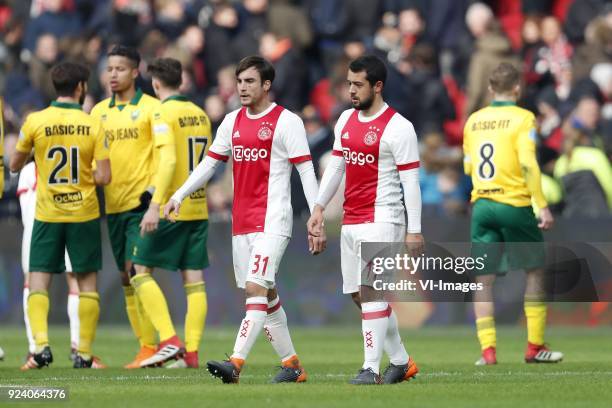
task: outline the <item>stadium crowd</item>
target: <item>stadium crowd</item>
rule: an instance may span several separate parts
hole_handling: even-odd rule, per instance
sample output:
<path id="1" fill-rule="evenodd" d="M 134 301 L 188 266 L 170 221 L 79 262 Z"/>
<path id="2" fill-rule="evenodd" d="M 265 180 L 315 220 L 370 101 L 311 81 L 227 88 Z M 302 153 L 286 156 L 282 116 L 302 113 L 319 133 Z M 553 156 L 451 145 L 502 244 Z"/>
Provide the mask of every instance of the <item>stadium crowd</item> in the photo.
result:
<path id="1" fill-rule="evenodd" d="M 384 99 L 414 124 L 419 139 L 422 164 L 420 177 L 424 216 L 454 215 L 467 212 L 471 183 L 461 170 L 463 125 L 469 114 L 488 104 L 487 78 L 493 67 L 506 60 L 515 64 L 523 71 L 523 96 L 520 105 L 535 112 L 538 123 L 538 159 L 542 168 L 544 192 L 553 210 L 567 216 L 609 217 L 612 204 L 612 4 L 609 0 L 525 0 L 476 2 L 467 0 L 17 0 L 0 0 L 0 92 L 4 98 L 5 138 L 5 162 L 15 145 L 20 126 L 28 113 L 45 107 L 55 97 L 48 69 L 61 60 L 76 60 L 88 65 L 92 72 L 85 110 L 109 95 L 105 55 L 109 46 L 119 43 L 137 47 L 143 58 L 139 86 L 152 95 L 145 62 L 165 55 L 179 59 L 184 66 L 182 92 L 207 111 L 216 129 L 225 114 L 239 107 L 234 78 L 235 64 L 245 55 L 260 54 L 275 64 L 277 76 L 273 86 L 274 100 L 301 115 L 304 121 L 317 174 L 320 178 L 330 153 L 336 116 L 351 105 L 345 88 L 348 61 L 367 52 L 383 57 L 389 69 Z M 227 220 L 232 201 L 231 176 L 222 168 L 209 188 L 210 215 Z M 19 217 L 19 206 L 14 194 L 18 180 L 7 175 L 5 198 L 0 204 L 0 217 Z M 295 173 L 294 212 L 301 216 L 309 210 Z M 341 205 L 335 204 L 326 214 L 341 216 Z"/>

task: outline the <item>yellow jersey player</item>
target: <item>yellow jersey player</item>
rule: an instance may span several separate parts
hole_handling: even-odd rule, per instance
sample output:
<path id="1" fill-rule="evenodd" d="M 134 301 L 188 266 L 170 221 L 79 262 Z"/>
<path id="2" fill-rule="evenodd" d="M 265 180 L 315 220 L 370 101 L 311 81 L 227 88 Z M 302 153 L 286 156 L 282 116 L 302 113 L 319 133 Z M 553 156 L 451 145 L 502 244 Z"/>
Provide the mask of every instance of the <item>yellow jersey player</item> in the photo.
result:
<path id="1" fill-rule="evenodd" d="M 532 113 L 515 105 L 520 93 L 520 72 L 509 63 L 502 63 L 492 73 L 489 79 L 489 89 L 493 96 L 492 104 L 474 113 L 469 117 L 464 129 L 464 171 L 471 176 L 473 187 L 471 198 L 473 204 L 471 226 L 471 240 L 478 255 L 487 255 L 486 267 L 476 277 L 476 281 L 483 284 L 483 290 L 475 293 L 474 300 L 477 332 L 483 354 L 476 365 L 496 364 L 496 334 L 492 290 L 496 274 L 504 273 L 501 260 L 507 260 L 511 269 L 526 269 L 527 275 L 524 308 L 527 322 L 528 340 L 525 361 L 529 363 L 546 363 L 562 361 L 563 353 L 548 350 L 544 343 L 544 337 L 547 309 L 543 287 L 543 270 L 545 253 L 542 247 L 543 237 L 541 230 L 548 230 L 554 222 L 541 188 L 541 175 L 535 156 L 536 140 L 535 118 Z M 532 198 L 539 209 L 539 224 L 532 210 Z M 511 243 L 503 254 L 498 243 Z"/>
<path id="2" fill-rule="evenodd" d="M 22 126 L 18 142 L 10 163 L 11 171 L 16 172 L 22 168 L 33 148 L 39 174 L 35 219 L 31 239 L 28 314 L 36 347 L 34 354 L 30 356 L 22 368 L 26 370 L 48 366 L 53 360 L 48 338 L 48 319 L 49 305 L 48 290 L 53 274 L 65 272 L 64 249 L 68 252 L 79 287 L 79 302 L 80 332 L 77 356 L 74 361 L 74 368 L 100 368 L 104 367 L 92 356 L 91 347 L 95 334 L 100 310 L 98 294 L 96 288 L 97 272 L 102 266 L 99 208 L 95 186 L 108 184 L 111 179 L 109 155 L 104 134 L 98 121 L 80 110 L 87 90 L 88 69 L 78 63 L 60 63 L 51 70 L 51 78 L 58 97 L 47 109 L 29 115 Z M 92 168 L 95 159 L 96 171 Z"/>
<path id="3" fill-rule="evenodd" d="M 178 60 L 168 58 L 154 60 L 148 67 L 155 92 L 162 102 L 154 114 L 154 144 L 158 158 L 154 181 L 156 189 L 148 209 L 141 223 L 141 238 L 135 245 L 133 258 L 136 271 L 132 283 L 145 310 L 159 334 L 160 344 L 157 354 L 141 362 L 141 366 L 153 366 L 171 359 L 178 359 L 169 368 L 198 368 L 198 349 L 204 327 L 207 310 L 207 302 L 202 270 L 209 265 L 206 246 L 208 227 L 208 215 L 205 186 L 190 195 L 183 203 L 180 215 L 171 221 L 160 219 L 160 204 L 167 202 L 205 156 L 212 141 L 210 120 L 202 109 L 187 100 L 178 90 L 181 84 L 182 65 Z M 187 311 L 185 319 L 185 354 L 182 349 L 183 345 L 176 335 L 168 310 L 166 299 L 151 274 L 154 267 L 181 271 L 187 300 Z"/>
<path id="4" fill-rule="evenodd" d="M 148 358 L 155 353 L 156 345 L 155 331 L 148 318 L 140 313 L 134 290 L 129 281 L 132 262 L 133 247 L 139 233 L 139 224 L 150 200 L 152 188 L 151 181 L 153 160 L 152 121 L 151 112 L 159 106 L 159 101 L 136 88 L 135 82 L 139 72 L 140 57 L 137 51 L 129 47 L 117 45 L 108 54 L 108 69 L 112 97 L 99 102 L 92 110 L 91 115 L 100 119 L 109 144 L 110 158 L 114 171 L 113 181 L 105 188 L 105 203 L 110 240 L 113 253 L 120 274 L 124 292 L 127 315 L 132 329 L 140 344 L 140 350 L 133 361 L 127 364 L 124 368 L 139 368 L 141 360 Z"/>

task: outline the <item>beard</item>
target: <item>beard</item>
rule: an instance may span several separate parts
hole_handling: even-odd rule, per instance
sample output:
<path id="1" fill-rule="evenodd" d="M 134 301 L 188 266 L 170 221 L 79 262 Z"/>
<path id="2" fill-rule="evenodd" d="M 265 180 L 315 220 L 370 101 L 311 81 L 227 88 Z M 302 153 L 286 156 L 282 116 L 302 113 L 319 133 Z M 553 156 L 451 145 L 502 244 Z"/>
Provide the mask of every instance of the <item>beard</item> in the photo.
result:
<path id="1" fill-rule="evenodd" d="M 359 110 L 365 110 L 369 109 L 372 105 L 374 101 L 374 94 L 372 94 L 366 99 L 360 100 L 358 103 L 352 102 L 352 105 L 354 109 Z"/>

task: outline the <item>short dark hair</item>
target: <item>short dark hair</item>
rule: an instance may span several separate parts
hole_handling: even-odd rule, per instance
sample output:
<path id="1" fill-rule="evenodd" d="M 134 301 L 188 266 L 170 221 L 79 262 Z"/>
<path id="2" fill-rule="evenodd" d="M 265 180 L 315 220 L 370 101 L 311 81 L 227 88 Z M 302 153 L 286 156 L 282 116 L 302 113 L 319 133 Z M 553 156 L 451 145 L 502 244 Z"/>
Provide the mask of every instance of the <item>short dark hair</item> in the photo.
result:
<path id="1" fill-rule="evenodd" d="M 133 62 L 135 69 L 139 66 L 141 60 L 140 55 L 136 49 L 132 47 L 121 45 L 116 45 L 108 52 L 107 57 L 115 56 L 119 56 L 124 57 Z"/>
<path id="2" fill-rule="evenodd" d="M 489 78 L 489 83 L 493 92 L 501 94 L 511 92 L 520 82 L 520 72 L 515 66 L 507 62 L 503 62 L 494 69 Z"/>
<path id="3" fill-rule="evenodd" d="M 173 58 L 157 58 L 148 65 L 147 70 L 153 78 L 157 79 L 162 82 L 165 86 L 176 89 L 179 88 L 182 82 L 182 67 L 181 62 Z"/>
<path id="4" fill-rule="evenodd" d="M 372 87 L 380 80 L 384 85 L 387 75 L 387 70 L 385 65 L 381 59 L 373 55 L 364 55 L 352 61 L 349 65 L 349 71 L 356 73 L 365 71 L 367 80 Z"/>
<path id="5" fill-rule="evenodd" d="M 53 67 L 51 71 L 51 77 L 57 96 L 72 96 L 74 93 L 79 83 L 85 83 L 88 81 L 90 73 L 89 69 L 85 66 L 81 64 L 72 62 L 61 62 Z"/>
<path id="6" fill-rule="evenodd" d="M 235 72 L 235 76 L 238 77 L 240 73 L 252 67 L 254 67 L 258 72 L 260 76 L 262 85 L 267 79 L 272 83 L 275 77 L 275 71 L 273 66 L 265 59 L 259 56 L 247 56 L 240 61 L 237 66 Z"/>

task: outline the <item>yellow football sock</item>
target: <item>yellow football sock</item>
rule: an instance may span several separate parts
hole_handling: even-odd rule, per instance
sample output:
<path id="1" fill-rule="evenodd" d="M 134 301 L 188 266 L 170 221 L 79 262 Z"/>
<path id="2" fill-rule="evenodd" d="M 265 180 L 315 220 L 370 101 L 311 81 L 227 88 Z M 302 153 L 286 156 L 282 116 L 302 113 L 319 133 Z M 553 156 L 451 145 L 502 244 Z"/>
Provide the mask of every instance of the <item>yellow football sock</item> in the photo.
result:
<path id="1" fill-rule="evenodd" d="M 202 335 L 205 325 L 205 321 L 207 313 L 207 299 L 204 282 L 184 284 L 185 291 L 187 298 L 187 311 L 185 319 L 185 346 L 187 352 L 198 351 Z"/>
<path id="2" fill-rule="evenodd" d="M 151 348 L 155 348 L 157 344 L 157 334 L 156 330 L 146 312 L 140 300 L 136 296 L 136 305 L 138 310 L 138 314 L 140 325 L 140 333 L 141 331 L 140 342 L 141 346 L 145 346 Z"/>
<path id="3" fill-rule="evenodd" d="M 481 350 L 484 350 L 490 347 L 496 347 L 496 333 L 495 322 L 493 317 L 484 317 L 476 320 L 477 334 L 481 346 Z"/>
<path id="4" fill-rule="evenodd" d="M 153 278 L 148 274 L 135 275 L 131 280 L 132 284 L 147 316 L 148 316 L 159 335 L 161 341 L 164 341 L 176 335 L 174 327 L 171 320 L 166 300 L 160 288 Z"/>
<path id="5" fill-rule="evenodd" d="M 533 344 L 538 345 L 543 345 L 547 314 L 547 305 L 543 302 L 535 302 L 525 301 L 524 308 L 527 324 L 528 341 Z"/>
<path id="6" fill-rule="evenodd" d="M 91 352 L 92 344 L 95 338 L 100 311 L 99 294 L 96 292 L 80 292 L 79 297 L 79 309 L 80 331 L 80 336 L 78 348 L 78 352 L 83 358 L 87 359 L 91 358 Z"/>
<path id="7" fill-rule="evenodd" d="M 37 353 L 41 352 L 43 348 L 49 345 L 48 334 L 49 297 L 47 291 L 34 291 L 29 294 L 27 301 L 28 309 L 27 311 L 33 337 L 35 341 Z"/>
<path id="8" fill-rule="evenodd" d="M 137 300 L 134 289 L 131 285 L 123 286 L 125 300 L 126 310 L 129 322 L 134 334 L 139 340 L 142 346 L 141 336 L 142 336 L 141 332 L 139 314 L 137 306 Z"/>

